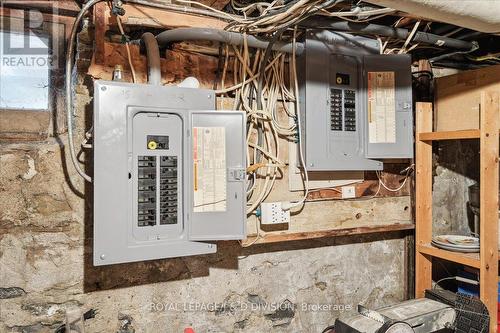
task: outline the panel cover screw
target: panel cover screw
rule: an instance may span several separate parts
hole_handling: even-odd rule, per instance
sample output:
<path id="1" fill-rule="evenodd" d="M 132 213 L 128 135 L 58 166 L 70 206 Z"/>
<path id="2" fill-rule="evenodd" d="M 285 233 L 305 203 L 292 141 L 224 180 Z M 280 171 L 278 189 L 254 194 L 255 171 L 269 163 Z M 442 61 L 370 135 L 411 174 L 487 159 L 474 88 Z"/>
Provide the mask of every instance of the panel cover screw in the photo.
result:
<path id="1" fill-rule="evenodd" d="M 100 257 L 101 260 L 104 260 L 105 259 L 105 255 L 103 254 L 101 254 Z"/>

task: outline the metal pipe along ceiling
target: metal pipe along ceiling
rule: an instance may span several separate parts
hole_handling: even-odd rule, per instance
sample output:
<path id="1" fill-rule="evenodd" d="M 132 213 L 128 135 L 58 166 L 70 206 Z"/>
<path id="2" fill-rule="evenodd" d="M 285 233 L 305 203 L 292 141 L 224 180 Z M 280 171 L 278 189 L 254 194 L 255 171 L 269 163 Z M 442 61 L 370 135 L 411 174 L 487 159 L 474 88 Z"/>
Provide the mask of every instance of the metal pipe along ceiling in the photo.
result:
<path id="1" fill-rule="evenodd" d="M 243 34 L 208 28 L 180 28 L 176 29 L 168 30 L 157 35 L 156 38 L 160 46 L 165 46 L 173 42 L 199 40 L 221 42 L 237 46 L 242 45 L 245 38 Z M 270 42 L 250 35 L 246 36 L 248 46 L 252 48 L 266 49 Z M 293 43 L 275 42 L 272 47 L 273 50 L 288 53 L 292 53 L 293 47 Z M 305 46 L 301 43 L 296 43 L 296 54 L 299 55 L 303 52 Z"/>
<path id="2" fill-rule="evenodd" d="M 372 35 L 376 35 L 405 40 L 411 32 L 407 29 L 390 27 L 371 23 L 361 23 L 342 21 L 333 21 L 327 18 L 315 18 L 313 19 L 308 19 L 301 23 L 301 25 L 312 28 L 324 28 L 337 31 L 361 33 Z M 474 49 L 475 45 L 471 42 L 456 39 L 418 31 L 413 38 L 414 41 L 433 45 L 467 51 Z"/>

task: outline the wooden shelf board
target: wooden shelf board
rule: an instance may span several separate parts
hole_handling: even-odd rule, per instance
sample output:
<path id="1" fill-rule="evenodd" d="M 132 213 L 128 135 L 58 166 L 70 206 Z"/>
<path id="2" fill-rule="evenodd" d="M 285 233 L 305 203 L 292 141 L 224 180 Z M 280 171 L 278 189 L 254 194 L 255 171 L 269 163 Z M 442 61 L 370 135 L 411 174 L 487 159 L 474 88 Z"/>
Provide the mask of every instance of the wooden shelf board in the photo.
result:
<path id="1" fill-rule="evenodd" d="M 480 136 L 480 129 L 473 129 L 471 130 L 445 131 L 439 132 L 424 132 L 418 134 L 418 140 L 423 141 L 448 140 L 467 139 L 478 139 Z"/>
<path id="2" fill-rule="evenodd" d="M 368 226 L 353 228 L 349 228 L 315 231 L 293 232 L 269 232 L 259 238 L 254 244 L 259 244 L 274 243 L 288 241 L 295 241 L 315 239 L 334 237 L 355 235 L 376 233 L 385 232 L 394 232 L 414 229 L 415 225 L 410 223 L 404 224 L 397 223 L 399 224 L 382 225 L 378 226 Z M 241 244 L 244 246 L 253 243 L 257 235 L 251 235 Z"/>
<path id="3" fill-rule="evenodd" d="M 434 257 L 443 259 L 479 269 L 480 267 L 480 253 L 462 253 L 445 250 L 437 248 L 429 244 L 422 244 L 417 246 L 417 249 L 420 253 Z"/>
<path id="4" fill-rule="evenodd" d="M 479 253 L 462 253 L 450 251 L 445 250 L 437 248 L 429 244 L 422 244 L 417 246 L 417 250 L 421 253 L 435 257 L 462 264 L 472 267 L 476 268 L 480 268 L 480 264 Z"/>

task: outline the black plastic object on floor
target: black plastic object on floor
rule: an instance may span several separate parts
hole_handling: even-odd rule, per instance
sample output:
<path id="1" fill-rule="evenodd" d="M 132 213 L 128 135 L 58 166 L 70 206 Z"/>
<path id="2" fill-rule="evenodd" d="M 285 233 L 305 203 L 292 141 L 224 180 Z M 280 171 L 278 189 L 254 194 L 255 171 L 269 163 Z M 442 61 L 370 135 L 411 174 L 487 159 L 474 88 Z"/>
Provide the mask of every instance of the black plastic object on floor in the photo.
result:
<path id="1" fill-rule="evenodd" d="M 431 299 L 451 306 L 455 306 L 457 295 L 456 293 L 448 290 L 440 289 L 429 289 L 425 290 L 425 298 Z"/>
<path id="2" fill-rule="evenodd" d="M 489 313 L 485 305 L 476 297 L 458 293 L 456 295 L 455 307 L 457 314 L 455 325 L 455 333 L 487 333 L 489 329 L 489 319 L 490 321 Z"/>

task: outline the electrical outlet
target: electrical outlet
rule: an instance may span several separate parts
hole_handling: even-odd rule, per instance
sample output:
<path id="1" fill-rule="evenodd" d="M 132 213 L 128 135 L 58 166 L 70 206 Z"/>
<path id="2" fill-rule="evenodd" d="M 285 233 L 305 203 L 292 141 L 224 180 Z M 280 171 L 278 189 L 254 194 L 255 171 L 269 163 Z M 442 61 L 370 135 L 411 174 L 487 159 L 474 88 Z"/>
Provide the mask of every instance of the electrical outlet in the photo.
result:
<path id="1" fill-rule="evenodd" d="M 272 202 L 270 203 L 261 203 L 261 224 L 273 224 L 290 223 L 290 210 L 284 211 L 282 208 L 282 202 Z"/>
<path id="2" fill-rule="evenodd" d="M 355 186 L 344 186 L 341 188 L 342 192 L 342 197 L 343 199 L 354 198 L 356 197 L 355 190 Z"/>

